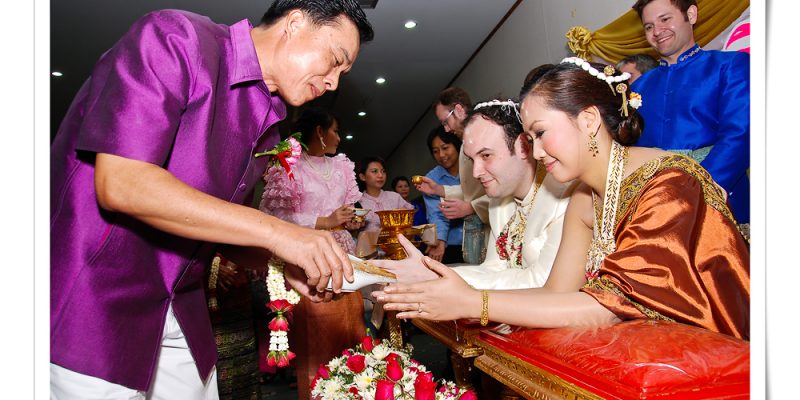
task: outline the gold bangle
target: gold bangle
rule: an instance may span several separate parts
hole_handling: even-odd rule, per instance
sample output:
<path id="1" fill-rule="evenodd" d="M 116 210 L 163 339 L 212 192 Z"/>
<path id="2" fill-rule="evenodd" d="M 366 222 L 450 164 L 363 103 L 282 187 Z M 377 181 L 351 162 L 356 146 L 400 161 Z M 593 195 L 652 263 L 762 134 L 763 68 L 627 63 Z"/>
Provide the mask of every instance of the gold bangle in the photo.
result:
<path id="1" fill-rule="evenodd" d="M 215 255 L 215 257 L 213 258 L 210 270 L 210 274 L 208 284 L 209 289 L 215 290 L 217 282 L 219 269 L 221 261 L 221 257 L 219 255 Z"/>
<path id="2" fill-rule="evenodd" d="M 480 322 L 481 326 L 486 326 L 489 321 L 488 298 L 488 290 L 481 290 L 482 305 Z"/>

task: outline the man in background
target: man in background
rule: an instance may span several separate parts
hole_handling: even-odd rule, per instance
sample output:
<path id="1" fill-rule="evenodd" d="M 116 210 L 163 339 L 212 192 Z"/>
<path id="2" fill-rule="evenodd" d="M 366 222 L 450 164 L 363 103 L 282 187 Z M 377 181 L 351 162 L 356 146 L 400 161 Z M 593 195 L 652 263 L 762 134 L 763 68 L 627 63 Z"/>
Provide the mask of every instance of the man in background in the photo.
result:
<path id="1" fill-rule="evenodd" d="M 617 64 L 616 68 L 623 72 L 628 72 L 632 77 L 628 80 L 631 84 L 644 74 L 658 67 L 659 63 L 649 55 L 645 54 L 634 54 L 624 58 Z"/>
<path id="2" fill-rule="evenodd" d="M 489 200 L 480 182 L 472 176 L 472 161 L 463 155 L 463 146 L 459 155 L 459 173 L 460 185 L 439 185 L 425 177 L 422 184 L 416 185 L 418 190 L 427 195 L 437 195 L 445 199 L 438 205 L 447 219 L 464 219 L 462 251 L 464 262 L 471 264 L 479 264 L 484 260 L 486 253 L 486 237 L 488 230 L 488 206 Z M 432 107 L 435 114 L 446 132 L 451 132 L 462 140 L 464 131 L 464 121 L 472 108 L 472 102 L 468 93 L 463 89 L 456 87 L 451 87 L 444 90 L 437 95 Z"/>
<path id="3" fill-rule="evenodd" d="M 749 141 L 750 129 L 749 54 L 738 52 L 704 51 L 695 43 L 693 27 L 699 17 L 696 0 L 638 0 L 633 7 L 640 16 L 648 42 L 661 55 L 660 66 L 641 77 L 632 85 L 632 90 L 641 94 L 643 102 L 639 110 L 645 121 L 645 128 L 637 146 L 655 147 L 687 155 L 699 162 L 726 191 L 731 209 L 740 225 L 749 223 Z"/>

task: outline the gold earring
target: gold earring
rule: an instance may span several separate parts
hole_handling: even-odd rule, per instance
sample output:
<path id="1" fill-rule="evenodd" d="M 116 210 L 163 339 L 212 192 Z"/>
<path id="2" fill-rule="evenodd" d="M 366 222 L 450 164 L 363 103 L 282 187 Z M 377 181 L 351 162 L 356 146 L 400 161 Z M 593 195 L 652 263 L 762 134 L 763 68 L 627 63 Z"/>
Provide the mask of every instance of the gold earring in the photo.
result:
<path id="1" fill-rule="evenodd" d="M 323 149 L 327 146 L 326 145 L 324 141 L 323 136 L 320 134 L 318 134 L 318 136 L 320 140 L 321 145 Z"/>
<path id="2" fill-rule="evenodd" d="M 598 127 L 594 134 L 590 134 L 589 137 L 590 137 L 589 144 L 589 152 L 591 152 L 593 157 L 596 157 L 599 152 L 598 145 L 598 141 L 597 143 L 596 137 L 599 131 L 599 124 Z"/>

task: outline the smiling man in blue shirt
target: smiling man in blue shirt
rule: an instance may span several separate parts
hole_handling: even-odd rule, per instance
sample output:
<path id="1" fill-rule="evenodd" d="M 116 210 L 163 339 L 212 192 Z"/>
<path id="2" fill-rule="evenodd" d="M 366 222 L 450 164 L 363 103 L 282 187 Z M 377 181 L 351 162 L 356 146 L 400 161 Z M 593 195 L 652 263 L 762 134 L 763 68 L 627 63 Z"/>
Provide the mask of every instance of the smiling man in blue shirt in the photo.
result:
<path id="1" fill-rule="evenodd" d="M 639 110 L 645 121 L 645 129 L 637 145 L 660 148 L 688 155 L 698 161 L 726 191 L 729 203 L 738 223 L 749 223 L 749 139 L 750 131 L 749 54 L 737 52 L 705 51 L 694 41 L 693 27 L 698 17 L 696 0 L 638 0 L 633 8 L 639 13 L 648 42 L 662 56 L 659 67 L 647 73 L 632 84 L 632 89 L 642 95 L 643 102 Z"/>

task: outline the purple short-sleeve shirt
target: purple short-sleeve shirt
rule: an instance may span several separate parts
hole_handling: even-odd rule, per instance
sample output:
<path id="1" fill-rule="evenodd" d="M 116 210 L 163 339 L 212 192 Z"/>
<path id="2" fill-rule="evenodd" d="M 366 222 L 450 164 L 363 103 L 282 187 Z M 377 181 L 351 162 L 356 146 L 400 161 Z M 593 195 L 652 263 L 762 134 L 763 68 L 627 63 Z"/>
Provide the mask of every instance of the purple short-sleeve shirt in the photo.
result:
<path id="1" fill-rule="evenodd" d="M 167 234 L 126 215 L 102 210 L 98 205 L 93 182 L 95 153 L 108 153 L 161 166 L 183 182 L 203 192 L 240 205 L 248 200 L 267 165 L 265 158 L 254 159 L 253 154 L 273 147 L 278 140 L 277 123 L 287 115 L 284 103 L 266 88 L 250 34 L 251 26 L 246 19 L 230 26 L 214 23 L 206 17 L 182 11 L 166 10 L 146 14 L 99 60 L 90 77 L 78 93 L 60 127 L 51 148 L 51 362 L 71 370 L 139 390 L 148 390 L 152 381 L 169 303 L 181 326 L 202 378 L 207 377 L 218 357 L 203 290 L 204 269 L 212 254 L 214 245 Z"/>

